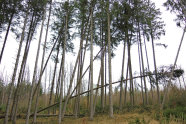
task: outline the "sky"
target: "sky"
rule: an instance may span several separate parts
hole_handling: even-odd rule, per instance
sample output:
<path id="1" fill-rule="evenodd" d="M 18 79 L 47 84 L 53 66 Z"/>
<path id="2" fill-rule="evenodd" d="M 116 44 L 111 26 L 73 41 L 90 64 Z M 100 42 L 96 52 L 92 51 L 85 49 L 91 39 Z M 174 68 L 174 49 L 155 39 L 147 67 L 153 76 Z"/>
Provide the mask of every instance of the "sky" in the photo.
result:
<path id="1" fill-rule="evenodd" d="M 165 0 L 153 0 L 158 8 L 160 8 L 161 12 L 162 12 L 162 16 L 161 16 L 166 25 L 165 28 L 166 33 L 164 37 L 163 35 L 160 40 L 156 40 L 155 43 L 160 43 L 168 45 L 168 47 L 166 48 L 159 46 L 155 45 L 157 67 L 159 67 L 163 65 L 168 65 L 173 64 L 175 59 L 178 47 L 183 33 L 183 29 L 177 27 L 175 21 L 172 21 L 177 17 L 173 14 L 172 14 L 168 11 L 166 11 L 166 8 L 162 6 L 163 2 L 165 2 Z M 13 39 L 14 35 L 10 33 L 4 53 L 2 61 L 2 63 L 0 66 L 0 74 L 5 76 L 7 73 L 7 78 L 10 79 L 12 75 L 13 70 L 19 43 L 14 40 L 16 39 Z M 113 82 L 119 80 L 121 76 L 122 55 L 123 51 L 123 44 L 120 44 L 115 52 L 116 56 L 112 59 L 112 72 L 113 76 L 112 78 Z M 37 49 L 38 40 L 34 40 L 31 44 L 31 48 L 30 49 L 27 63 L 29 66 L 31 75 L 32 75 L 35 61 L 35 57 Z M 183 42 L 177 63 L 177 65 L 182 67 L 185 71 L 186 69 L 186 63 L 184 57 L 185 57 L 186 49 L 186 38 L 184 38 L 184 42 Z M 137 45 L 133 45 L 131 49 L 133 72 L 138 71 L 139 73 L 139 69 Z M 153 64 L 153 60 L 151 42 L 147 42 L 147 48 L 149 52 L 149 57 L 150 69 L 152 72 L 154 67 Z M 98 75 L 100 67 L 100 61 L 96 61 L 95 63 L 94 61 L 94 85 L 97 81 Z M 74 64 L 75 59 L 77 54 L 68 54 L 67 53 L 66 64 L 69 68 L 70 63 Z M 79 47 L 79 40 L 78 37 L 75 41 L 75 48 L 74 52 L 78 53 L 77 52 L 77 51 Z M 94 56 L 99 51 L 99 47 L 94 47 Z M 90 61 L 86 61 L 84 69 L 88 66 L 89 62 Z M 55 67 L 54 66 L 50 60 L 49 66 Z M 89 52 L 87 52 L 87 60 L 89 60 Z M 0 43 L 0 48 L 2 48 L 2 40 Z M 146 61 L 144 58 L 145 66 L 147 66 Z M 35 39 L 39 39 L 39 35 L 35 37 L 37 38 Z M 18 64 L 21 64 L 22 57 L 21 59 L 20 57 L 20 63 Z M 126 62 L 125 64 L 125 70 L 126 68 Z M 88 77 L 88 74 L 84 76 Z M 42 42 L 43 40 L 44 42 L 44 36 L 43 38 Z M 58 70 L 59 68 L 59 63 L 58 65 Z M 40 53 L 40 57 L 41 59 L 41 55 Z M 47 70 L 49 70 L 49 67 L 48 68 Z M 45 33 L 42 34 L 45 35 Z"/>

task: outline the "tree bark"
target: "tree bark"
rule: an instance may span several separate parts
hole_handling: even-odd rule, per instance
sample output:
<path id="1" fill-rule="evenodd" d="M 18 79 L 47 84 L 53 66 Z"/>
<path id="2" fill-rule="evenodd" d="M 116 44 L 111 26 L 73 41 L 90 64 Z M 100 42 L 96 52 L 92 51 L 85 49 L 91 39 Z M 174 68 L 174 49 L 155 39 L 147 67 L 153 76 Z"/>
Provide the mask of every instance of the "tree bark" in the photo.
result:
<path id="1" fill-rule="evenodd" d="M 124 67 L 125 55 L 126 41 L 124 41 L 123 52 L 122 66 L 121 73 L 121 79 L 120 88 L 120 92 L 119 105 L 119 109 L 121 113 L 122 110 L 122 100 L 123 88 L 123 84 L 122 79 L 123 81 Z"/>
<path id="2" fill-rule="evenodd" d="M 126 107 L 127 99 L 127 84 L 128 80 L 126 80 L 125 83 L 126 83 L 125 86 L 125 93 L 124 100 L 124 104 Z M 126 79 L 128 79 L 129 68 L 128 61 L 127 64 L 127 68 L 126 75 Z"/>
<path id="3" fill-rule="evenodd" d="M 128 32 L 127 30 L 127 43 L 128 47 L 127 45 L 128 51 L 128 64 L 129 68 L 130 82 L 130 100 L 132 108 L 133 108 L 134 104 L 134 95 L 133 82 L 132 68 L 131 59 L 131 53 L 130 49 L 131 47 L 131 43 L 130 42 L 132 41 L 129 41 Z"/>
<path id="4" fill-rule="evenodd" d="M 17 55 L 14 69 L 11 82 L 10 87 L 8 98 L 6 109 L 5 117 L 4 122 L 4 124 L 8 124 L 8 116 L 10 107 L 10 103 L 12 98 L 10 97 L 12 97 L 14 82 L 15 82 L 16 74 L 18 66 L 20 56 L 21 52 L 22 45 L 24 38 L 26 26 L 28 18 L 30 6 L 29 4 L 28 7 L 25 18 L 23 27 L 22 31 L 21 38 L 19 46 Z"/>
<path id="5" fill-rule="evenodd" d="M 152 28 L 151 31 L 151 38 L 152 44 L 153 56 L 154 66 L 155 72 L 156 76 L 155 74 L 156 80 L 156 84 L 157 92 L 157 96 L 158 104 L 160 105 L 161 104 L 160 97 L 159 87 L 158 82 L 157 71 L 156 62 L 155 49 L 154 44 L 154 40 L 152 32 Z"/>
<path id="6" fill-rule="evenodd" d="M 62 74 L 61 78 L 60 93 L 60 97 L 59 112 L 59 116 L 58 120 L 59 118 L 58 123 L 61 124 L 62 114 L 62 103 L 63 93 L 63 89 L 62 88 L 64 87 L 62 87 L 64 79 L 64 68 L 65 60 L 65 56 L 66 52 L 65 54 L 66 48 L 66 43 L 67 37 L 68 23 L 68 9 L 66 13 L 65 24 L 65 38 L 64 36 L 65 40 L 64 38 L 63 49 L 63 54 L 61 62 L 62 60 Z"/>
<path id="7" fill-rule="evenodd" d="M 138 30 L 139 36 L 138 34 L 139 38 L 139 42 L 140 48 L 141 58 L 142 68 L 142 72 L 144 76 L 145 74 L 145 70 L 144 65 L 143 54 L 142 47 L 141 38 L 140 27 L 138 22 L 138 28 L 139 32 Z M 148 97 L 147 92 L 146 79 L 147 78 L 143 77 L 145 90 L 145 103 L 147 106 L 148 102 Z"/>
<path id="8" fill-rule="evenodd" d="M 33 90 L 35 85 L 36 80 L 36 76 L 38 64 L 39 55 L 40 51 L 41 42 L 43 30 L 45 18 L 45 12 L 44 10 L 44 14 L 42 18 L 43 21 L 42 22 L 40 33 L 40 35 L 39 39 L 37 52 L 35 62 L 34 73 L 33 71 L 32 85 L 29 97 L 28 105 L 26 119 L 26 124 L 29 124 L 29 118 L 31 107 L 32 101 L 33 97 L 32 99 L 33 94 Z M 46 10 L 46 7 L 45 8 Z"/>
<path id="9" fill-rule="evenodd" d="M 90 118 L 88 119 L 93 120 L 93 116 L 94 112 L 93 107 L 93 6 L 91 9 L 91 30 L 90 28 L 91 32 L 91 36 L 90 47 Z"/>
<path id="10" fill-rule="evenodd" d="M 108 21 L 107 19 L 108 23 L 108 62 L 109 76 L 109 115 L 112 119 L 113 117 L 113 108 L 112 93 L 112 69 L 111 64 L 112 66 L 111 61 L 111 41 L 110 37 L 111 39 L 110 30 L 110 13 L 109 4 L 109 0 L 108 0 L 107 5 L 107 17 Z"/>
<path id="11" fill-rule="evenodd" d="M 46 48 L 47 39 L 48 35 L 49 24 L 50 22 L 51 10 L 52 4 L 52 0 L 50 0 L 49 17 L 48 15 L 47 27 L 46 31 L 44 44 L 43 47 L 43 51 L 41 63 L 41 67 L 40 72 L 38 84 L 37 84 L 35 92 L 33 94 L 37 93 L 35 107 L 34 114 L 34 118 L 33 123 L 34 123 L 36 122 L 37 112 L 38 99 L 39 95 L 39 88 L 38 88 L 40 85 L 42 77 L 43 74 L 49 59 L 54 48 L 57 42 L 57 39 L 53 46 L 52 50 L 51 50 L 48 58 L 44 66 L 44 60 Z M 29 116 L 27 117 L 29 120 L 30 113 L 26 116 Z M 51 67 L 50 70 L 51 72 Z M 50 83 L 49 84 L 50 86 Z"/>
<path id="12" fill-rule="evenodd" d="M 55 59 L 55 65 L 54 69 L 52 82 L 51 87 L 49 101 L 49 105 L 53 104 L 52 103 L 52 99 L 54 87 L 55 78 L 57 67 L 58 59 L 59 53 L 60 49 L 59 51 L 60 45 L 61 44 L 59 41 L 57 48 L 57 55 Z M 48 114 L 50 114 L 50 110 L 49 109 Z"/>
<path id="13" fill-rule="evenodd" d="M 96 89 L 96 92 L 94 100 L 93 111 L 93 116 L 95 113 L 96 105 L 97 101 L 98 91 L 98 89 Z M 101 76 L 101 68 L 100 66 L 100 70 L 97 83 L 97 87 L 99 87 L 99 84 Z"/>
<path id="14" fill-rule="evenodd" d="M 143 35 L 144 40 L 145 50 L 146 55 L 147 65 L 148 71 L 150 72 L 149 62 L 148 57 L 147 49 L 146 42 L 144 34 Z M 153 92 L 153 85 L 150 77 L 150 83 L 151 89 L 152 101 L 154 97 Z"/>
<path id="15" fill-rule="evenodd" d="M 142 72 L 141 69 L 142 71 L 141 66 L 141 61 L 140 48 L 139 41 L 138 43 L 138 50 L 139 62 L 140 72 L 140 76 L 143 76 L 142 75 Z M 144 95 L 143 86 L 143 81 L 142 77 L 141 78 L 141 89 L 142 95 L 143 105 L 145 105 Z"/>
<path id="16" fill-rule="evenodd" d="M 101 46 L 103 50 L 102 49 L 101 58 L 101 84 L 103 87 L 104 83 L 104 58 L 105 50 L 103 49 L 104 47 L 103 30 L 103 5 L 101 9 L 102 11 L 102 18 L 100 28 L 100 34 Z M 105 107 L 104 102 L 104 86 L 101 90 L 101 105 L 103 111 L 104 109 L 104 105 Z M 102 1 L 103 3 L 103 0 Z"/>

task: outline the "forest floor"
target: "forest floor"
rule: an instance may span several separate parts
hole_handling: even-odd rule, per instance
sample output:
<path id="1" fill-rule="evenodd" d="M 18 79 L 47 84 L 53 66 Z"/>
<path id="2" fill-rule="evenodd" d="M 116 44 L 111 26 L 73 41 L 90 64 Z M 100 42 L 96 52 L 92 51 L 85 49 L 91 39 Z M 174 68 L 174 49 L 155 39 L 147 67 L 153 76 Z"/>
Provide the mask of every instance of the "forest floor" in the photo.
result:
<path id="1" fill-rule="evenodd" d="M 94 120 L 92 121 L 89 120 L 89 117 L 83 117 L 76 119 L 72 117 L 68 117 L 63 120 L 62 124 L 183 124 L 186 122 L 179 122 L 175 119 L 173 120 L 169 120 L 161 118 L 156 118 L 153 113 L 141 113 L 129 112 L 131 113 L 121 114 L 114 114 L 114 118 L 109 118 L 109 116 L 105 114 L 99 114 L 94 116 Z M 37 124 L 58 124 L 58 118 L 56 117 L 47 117 L 45 118 L 38 118 L 37 120 Z M 17 124 L 25 124 L 25 120 L 22 119 L 18 119 L 17 122 Z M 0 121 L 1 123 L 2 121 L 2 120 Z"/>

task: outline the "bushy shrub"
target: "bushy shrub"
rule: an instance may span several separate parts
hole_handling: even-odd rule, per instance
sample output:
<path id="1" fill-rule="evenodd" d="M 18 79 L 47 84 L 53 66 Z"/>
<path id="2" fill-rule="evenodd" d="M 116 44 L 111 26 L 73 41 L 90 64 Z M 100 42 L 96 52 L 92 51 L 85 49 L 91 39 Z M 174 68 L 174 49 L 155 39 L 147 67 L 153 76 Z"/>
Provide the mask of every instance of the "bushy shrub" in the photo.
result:
<path id="1" fill-rule="evenodd" d="M 163 111 L 163 115 L 167 118 L 170 118 L 170 115 L 175 116 L 177 118 L 181 118 L 183 115 L 186 120 L 186 107 L 177 107 L 175 108 L 169 108 Z"/>

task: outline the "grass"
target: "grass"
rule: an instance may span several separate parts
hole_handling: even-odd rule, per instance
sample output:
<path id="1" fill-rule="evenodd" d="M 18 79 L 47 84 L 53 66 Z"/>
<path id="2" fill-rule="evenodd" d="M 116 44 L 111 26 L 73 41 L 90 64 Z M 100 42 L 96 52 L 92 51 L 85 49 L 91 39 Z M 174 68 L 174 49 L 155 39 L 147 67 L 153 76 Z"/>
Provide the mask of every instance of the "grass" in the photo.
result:
<path id="1" fill-rule="evenodd" d="M 154 114 L 147 112 L 140 113 L 136 112 L 126 112 L 128 113 L 120 114 L 116 114 L 115 113 L 114 118 L 109 118 L 109 116 L 105 114 L 98 114 L 94 116 L 94 120 L 92 121 L 89 120 L 89 117 L 84 117 L 76 119 L 72 117 L 65 118 L 62 123 L 63 124 L 178 124 L 180 123 L 173 120 L 171 121 L 166 121 L 166 119 L 162 119 L 156 120 L 156 118 L 154 118 Z M 37 120 L 37 124 L 58 124 L 58 118 L 56 117 L 48 117 L 46 118 L 38 118 Z M 25 120 L 21 119 L 19 119 L 18 121 L 17 119 L 17 124 L 25 124 Z M 2 123 L 2 119 L 0 122 L 1 123 Z"/>

